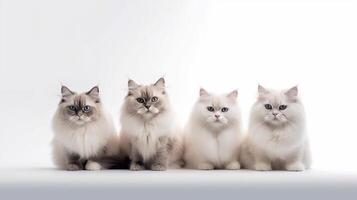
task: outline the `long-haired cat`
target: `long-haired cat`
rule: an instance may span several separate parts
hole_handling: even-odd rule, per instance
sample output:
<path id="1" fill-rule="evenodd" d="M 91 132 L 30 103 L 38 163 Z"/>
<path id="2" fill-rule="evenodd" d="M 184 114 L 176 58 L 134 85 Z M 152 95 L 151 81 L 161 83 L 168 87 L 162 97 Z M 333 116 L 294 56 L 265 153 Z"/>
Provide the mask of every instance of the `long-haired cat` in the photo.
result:
<path id="1" fill-rule="evenodd" d="M 241 125 L 240 110 L 237 103 L 237 98 L 238 92 L 235 90 L 227 94 L 221 95 L 216 95 L 208 93 L 205 89 L 200 89 L 200 96 L 193 109 L 188 123 L 185 130 L 184 144 L 184 159 L 187 167 L 190 168 L 203 170 L 222 169 L 228 169 L 232 170 L 240 168 L 239 157 L 239 148 L 241 132 Z"/>
<path id="2" fill-rule="evenodd" d="M 122 151 L 125 152 L 129 155 L 131 161 L 130 168 L 132 170 L 142 170 L 146 169 L 157 170 L 165 170 L 169 167 L 177 168 L 180 164 L 180 160 L 182 149 L 182 143 L 180 137 L 178 137 L 176 124 L 173 111 L 170 105 L 166 91 L 164 78 L 160 78 L 156 83 L 149 85 L 140 85 L 132 80 L 128 80 L 128 93 L 123 104 L 120 119 L 122 127 L 120 138 Z"/>
<path id="3" fill-rule="evenodd" d="M 115 133 L 115 129 L 111 118 L 104 111 L 102 107 L 99 95 L 99 89 L 97 86 L 92 88 L 90 91 L 83 93 L 79 93 L 73 92 L 65 86 L 62 86 L 61 91 L 62 97 L 55 114 L 53 118 L 53 126 L 54 136 L 52 144 L 53 144 L 53 159 L 56 166 L 61 169 L 70 170 L 98 170 L 104 167 L 97 161 L 108 149 L 118 145 L 117 137 Z M 109 149 L 114 153 L 115 149 Z"/>
<path id="4" fill-rule="evenodd" d="M 311 161 L 308 141 L 305 128 L 305 119 L 304 108 L 298 96 L 298 87 L 293 87 L 287 90 L 277 91 L 265 88 L 259 85 L 258 88 L 258 98 L 251 111 L 250 121 L 248 133 L 242 146 L 241 155 L 241 163 L 244 168 L 264 171 L 269 170 L 278 170 L 301 171 L 310 168 Z"/>

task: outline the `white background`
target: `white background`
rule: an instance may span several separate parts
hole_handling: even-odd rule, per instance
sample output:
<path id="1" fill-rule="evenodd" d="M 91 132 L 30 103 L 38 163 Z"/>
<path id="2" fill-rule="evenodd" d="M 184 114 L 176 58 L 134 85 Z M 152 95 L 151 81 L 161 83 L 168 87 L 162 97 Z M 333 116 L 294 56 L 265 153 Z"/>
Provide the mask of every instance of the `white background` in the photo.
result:
<path id="1" fill-rule="evenodd" d="M 327 170 L 339 170 L 344 171 L 356 169 L 357 137 L 356 125 L 357 103 L 356 89 L 357 81 L 355 70 L 357 62 L 357 1 L 332 0 L 328 1 L 235 1 L 231 0 L 209 1 L 167 1 L 129 0 L 123 1 L 75 0 L 50 1 L 46 0 L 0 0 L 0 166 L 15 166 L 50 167 L 51 118 L 59 101 L 60 85 L 64 84 L 76 91 L 84 91 L 99 83 L 106 108 L 110 111 L 119 129 L 118 116 L 119 109 L 126 92 L 127 79 L 131 78 L 141 83 L 150 83 L 165 75 L 172 102 L 181 122 L 184 123 L 201 86 L 218 93 L 228 92 L 238 87 L 245 128 L 250 107 L 254 101 L 258 83 L 271 88 L 287 88 L 297 84 L 306 108 L 309 134 L 314 158 L 313 168 Z"/>

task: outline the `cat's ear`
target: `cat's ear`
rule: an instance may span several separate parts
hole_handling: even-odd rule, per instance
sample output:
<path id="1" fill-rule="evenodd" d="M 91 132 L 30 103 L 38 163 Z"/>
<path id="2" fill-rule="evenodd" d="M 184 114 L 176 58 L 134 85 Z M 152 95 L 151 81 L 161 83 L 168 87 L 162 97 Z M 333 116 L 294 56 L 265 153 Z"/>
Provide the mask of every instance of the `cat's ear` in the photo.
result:
<path id="1" fill-rule="evenodd" d="M 238 95 L 238 90 L 233 90 L 233 91 L 227 94 L 227 97 L 232 99 L 236 99 Z"/>
<path id="2" fill-rule="evenodd" d="M 132 95 L 134 90 L 136 90 L 140 85 L 135 82 L 134 80 L 130 79 L 128 81 L 128 96 Z"/>
<path id="3" fill-rule="evenodd" d="M 210 95 L 205 89 L 201 88 L 200 89 L 199 93 L 200 97 L 206 97 Z"/>
<path id="4" fill-rule="evenodd" d="M 261 85 L 259 83 L 258 88 L 258 94 L 260 95 L 264 95 L 268 93 L 269 93 L 269 91 Z"/>
<path id="5" fill-rule="evenodd" d="M 165 80 L 162 76 L 160 79 L 155 82 L 157 83 L 154 83 L 154 86 L 161 88 L 165 88 Z"/>
<path id="6" fill-rule="evenodd" d="M 296 99 L 298 95 L 298 88 L 299 87 L 295 86 L 289 89 L 285 92 L 285 95 L 292 99 Z"/>
<path id="7" fill-rule="evenodd" d="M 97 86 L 95 86 L 87 92 L 86 91 L 86 95 L 87 95 L 95 99 L 99 99 L 99 87 Z"/>
<path id="8" fill-rule="evenodd" d="M 131 90 L 135 89 L 139 87 L 139 83 L 138 85 L 134 80 L 130 79 L 128 81 L 128 86 L 129 90 Z"/>
<path id="9" fill-rule="evenodd" d="M 62 97 L 67 97 L 76 93 L 73 92 L 67 87 L 63 85 L 61 87 L 61 91 Z"/>

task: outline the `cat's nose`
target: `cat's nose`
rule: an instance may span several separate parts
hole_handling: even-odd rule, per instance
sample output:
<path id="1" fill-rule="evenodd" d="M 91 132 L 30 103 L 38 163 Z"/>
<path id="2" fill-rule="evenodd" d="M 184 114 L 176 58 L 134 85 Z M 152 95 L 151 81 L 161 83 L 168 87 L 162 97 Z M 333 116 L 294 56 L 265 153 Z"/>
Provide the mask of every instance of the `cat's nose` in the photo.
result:
<path id="1" fill-rule="evenodd" d="M 277 116 L 279 114 L 277 113 L 271 113 L 275 116 Z"/>
<path id="2" fill-rule="evenodd" d="M 219 118 L 221 116 L 218 114 L 213 115 L 217 118 Z"/>
<path id="3" fill-rule="evenodd" d="M 145 108 L 148 109 L 152 106 L 150 105 L 145 105 Z"/>

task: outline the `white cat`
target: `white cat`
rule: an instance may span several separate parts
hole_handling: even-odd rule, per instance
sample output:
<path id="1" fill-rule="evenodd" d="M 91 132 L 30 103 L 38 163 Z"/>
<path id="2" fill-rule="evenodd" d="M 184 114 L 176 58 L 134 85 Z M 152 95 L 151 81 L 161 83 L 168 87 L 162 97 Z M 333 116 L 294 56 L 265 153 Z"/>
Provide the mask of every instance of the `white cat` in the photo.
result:
<path id="1" fill-rule="evenodd" d="M 186 163 L 186 167 L 196 169 L 206 170 L 219 169 L 227 169 L 234 170 L 240 168 L 240 163 L 238 162 L 240 138 L 241 134 L 241 125 L 240 110 L 236 101 L 238 93 L 236 90 L 228 94 L 218 96 L 208 93 L 205 89 L 200 89 L 200 96 L 194 107 L 188 123 L 185 130 L 184 149 L 184 159 Z"/>
<path id="2" fill-rule="evenodd" d="M 177 125 L 175 121 L 175 117 L 169 102 L 165 86 L 165 80 L 161 77 L 156 83 L 149 85 L 140 85 L 131 80 L 128 81 L 129 92 L 125 99 L 122 109 L 120 121 L 122 126 L 120 137 L 122 151 L 129 155 L 131 161 L 130 168 L 132 170 L 142 170 L 147 168 L 153 170 L 165 170 L 169 167 L 172 168 L 176 168 L 180 167 L 180 162 L 182 151 L 182 143 L 177 131 Z"/>
<path id="3" fill-rule="evenodd" d="M 91 170 L 98 170 L 104 168 L 96 160 L 100 158 L 112 145 L 117 145 L 117 137 L 115 133 L 116 132 L 110 116 L 105 113 L 102 107 L 99 96 L 99 89 L 97 86 L 85 93 L 78 94 L 63 86 L 61 87 L 62 98 L 57 110 L 53 118 L 53 126 L 54 136 L 52 144 L 53 144 L 53 158 L 55 165 L 61 169 L 70 170 L 80 170 L 84 169 Z"/>
<path id="4" fill-rule="evenodd" d="M 301 171 L 310 168 L 311 163 L 310 152 L 308 141 L 305 128 L 305 119 L 304 108 L 298 97 L 298 88 L 294 87 L 288 90 L 278 91 L 267 89 L 259 85 L 258 88 L 258 100 L 252 107 L 248 134 L 245 139 L 241 151 L 241 163 L 243 168 L 265 171 L 266 170 L 278 170 Z"/>

